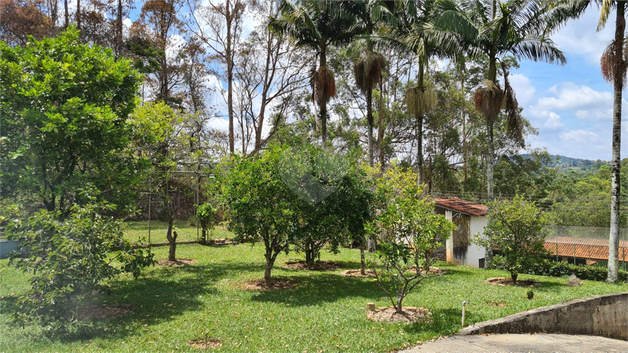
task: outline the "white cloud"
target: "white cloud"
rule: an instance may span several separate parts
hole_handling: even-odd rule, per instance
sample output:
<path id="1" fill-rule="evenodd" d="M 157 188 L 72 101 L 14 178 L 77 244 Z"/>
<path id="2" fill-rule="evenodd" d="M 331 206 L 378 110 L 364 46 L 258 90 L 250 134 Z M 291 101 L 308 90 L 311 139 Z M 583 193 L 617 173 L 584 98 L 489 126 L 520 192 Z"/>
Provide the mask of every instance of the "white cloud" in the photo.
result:
<path id="1" fill-rule="evenodd" d="M 229 124 L 228 119 L 224 119 L 219 117 L 214 119 L 209 120 L 208 124 L 207 124 L 210 128 L 221 131 L 228 131 L 228 128 Z"/>
<path id="2" fill-rule="evenodd" d="M 598 32 L 596 30 L 599 17 L 599 9 L 595 6 L 590 6 L 587 10 L 579 19 L 570 21 L 559 31 L 555 34 L 552 38 L 559 48 L 568 53 L 579 55 L 585 58 L 590 64 L 599 65 L 599 58 L 606 47 L 613 37 L 615 15 L 613 10 L 610 16 L 606 26 L 602 31 Z"/>
<path id="3" fill-rule="evenodd" d="M 600 140 L 600 136 L 596 133 L 590 131 L 584 130 L 575 130 L 560 134 L 560 139 L 566 142 L 572 143 L 583 144 L 597 144 Z"/>
<path id="4" fill-rule="evenodd" d="M 553 93 L 555 97 L 542 97 L 538 99 L 537 109 L 546 110 L 577 110 L 602 109 L 612 106 L 613 94 L 608 91 L 597 91 L 588 86 L 582 85 L 578 85 L 572 82 L 564 82 L 560 87 L 554 86 L 547 91 Z"/>
<path id="5" fill-rule="evenodd" d="M 556 113 L 552 111 L 544 110 L 539 110 L 531 109 L 529 112 L 531 116 L 537 118 L 536 120 L 540 123 L 542 123 L 544 128 L 551 129 L 560 129 L 565 125 L 561 121 L 561 116 Z"/>
<path id="6" fill-rule="evenodd" d="M 561 122 L 561 117 L 557 114 L 553 112 L 550 112 L 549 115 L 548 119 L 545 124 L 545 127 L 552 129 L 555 129 L 560 128 L 564 126 Z"/>
<path id="7" fill-rule="evenodd" d="M 511 74 L 509 78 L 510 83 L 516 93 L 517 99 L 521 107 L 522 106 L 526 106 L 533 98 L 536 91 L 535 87 L 533 87 L 531 82 L 529 78 L 522 74 Z"/>

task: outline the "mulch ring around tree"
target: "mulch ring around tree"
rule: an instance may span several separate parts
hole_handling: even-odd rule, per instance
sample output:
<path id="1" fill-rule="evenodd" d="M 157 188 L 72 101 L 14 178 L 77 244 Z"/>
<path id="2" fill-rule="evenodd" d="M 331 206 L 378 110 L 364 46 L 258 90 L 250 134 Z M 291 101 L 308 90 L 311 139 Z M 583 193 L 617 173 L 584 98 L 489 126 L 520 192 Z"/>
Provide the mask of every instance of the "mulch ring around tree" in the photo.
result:
<path id="1" fill-rule="evenodd" d="M 294 270 L 303 270 L 326 271 L 333 271 L 343 267 L 340 263 L 329 261 L 316 261 L 312 267 L 308 267 L 305 261 L 296 261 L 294 262 L 286 262 L 284 266 L 286 268 Z"/>
<path id="2" fill-rule="evenodd" d="M 432 321 L 432 315 L 427 308 L 407 307 L 402 308 L 403 314 L 398 313 L 394 307 L 380 307 L 373 311 L 368 311 L 367 316 L 369 320 L 379 322 L 404 322 L 408 323 L 423 322 L 428 323 Z"/>
<path id="3" fill-rule="evenodd" d="M 158 261 L 157 264 L 163 266 L 182 266 L 194 264 L 198 261 L 194 259 L 187 259 L 181 258 L 179 259 L 174 260 L 176 261 L 162 260 Z"/>
<path id="4" fill-rule="evenodd" d="M 357 278 L 364 277 L 375 277 L 375 275 L 374 271 L 370 269 L 366 269 L 364 274 L 361 273 L 361 270 L 347 270 L 342 272 L 342 275 L 346 277 L 359 277 Z"/>
<path id="5" fill-rule="evenodd" d="M 188 345 L 189 345 L 194 348 L 199 349 L 213 348 L 212 349 L 222 346 L 222 342 L 219 339 L 215 338 L 205 337 L 203 338 L 199 338 L 192 340 L 188 341 Z"/>
<path id="6" fill-rule="evenodd" d="M 133 308 L 131 305 L 105 304 L 99 305 L 90 305 L 79 309 L 78 315 L 78 319 L 80 320 L 99 319 L 117 317 L 121 317 L 133 312 Z"/>
<path id="7" fill-rule="evenodd" d="M 246 290 L 257 291 L 270 291 L 286 289 L 294 288 L 299 284 L 298 281 L 289 279 L 272 279 L 269 286 L 263 278 L 261 279 L 253 279 L 248 281 L 241 284 L 241 287 Z"/>
<path id="8" fill-rule="evenodd" d="M 488 278 L 484 283 L 495 285 L 506 286 L 510 286 L 515 285 L 511 278 L 500 277 L 498 278 Z M 534 287 L 540 284 L 540 281 L 531 279 L 527 279 L 525 280 L 519 279 L 516 283 L 517 286 L 524 287 Z"/>

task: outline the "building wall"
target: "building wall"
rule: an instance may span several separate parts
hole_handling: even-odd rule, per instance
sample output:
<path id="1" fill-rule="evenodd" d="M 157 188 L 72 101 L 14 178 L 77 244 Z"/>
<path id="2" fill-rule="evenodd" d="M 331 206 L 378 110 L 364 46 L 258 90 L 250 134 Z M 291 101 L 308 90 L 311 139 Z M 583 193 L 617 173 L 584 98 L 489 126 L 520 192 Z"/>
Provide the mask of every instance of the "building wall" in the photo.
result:
<path id="1" fill-rule="evenodd" d="M 485 248 L 481 246 L 471 243 L 468 247 L 467 252 L 467 256 L 465 265 L 478 268 L 480 264 L 480 259 L 485 259 Z M 488 223 L 487 216 L 477 217 L 473 217 L 472 215 L 470 225 L 471 236 L 473 237 L 476 233 L 484 234 L 484 228 Z"/>

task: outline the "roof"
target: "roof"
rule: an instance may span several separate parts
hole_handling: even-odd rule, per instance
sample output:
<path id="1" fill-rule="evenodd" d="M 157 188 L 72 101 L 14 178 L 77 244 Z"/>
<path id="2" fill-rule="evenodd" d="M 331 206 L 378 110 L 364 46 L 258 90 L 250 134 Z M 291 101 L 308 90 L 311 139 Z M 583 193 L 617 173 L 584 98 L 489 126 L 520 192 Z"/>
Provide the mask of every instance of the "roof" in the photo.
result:
<path id="1" fill-rule="evenodd" d="M 588 239 L 557 236 L 553 237 L 548 237 L 545 242 L 545 248 L 554 255 L 587 259 L 608 260 L 609 244 L 608 239 Z M 618 255 L 620 261 L 627 261 L 622 259 L 628 259 L 628 241 L 619 241 L 619 247 L 620 247 Z"/>
<path id="2" fill-rule="evenodd" d="M 435 198 L 431 200 L 439 206 L 448 209 L 478 217 L 482 216 L 486 216 L 488 213 L 488 206 L 460 199 L 456 197 L 448 197 L 446 198 Z"/>

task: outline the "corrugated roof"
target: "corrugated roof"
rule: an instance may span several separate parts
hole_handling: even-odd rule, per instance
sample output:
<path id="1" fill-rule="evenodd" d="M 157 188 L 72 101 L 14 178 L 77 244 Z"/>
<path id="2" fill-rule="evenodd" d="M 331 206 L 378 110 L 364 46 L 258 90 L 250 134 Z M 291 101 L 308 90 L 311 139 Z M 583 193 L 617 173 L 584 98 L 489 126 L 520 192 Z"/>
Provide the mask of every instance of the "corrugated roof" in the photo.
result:
<path id="1" fill-rule="evenodd" d="M 480 204 L 465 200 L 460 199 L 456 197 L 448 197 L 446 198 L 435 198 L 431 200 L 437 204 L 437 205 L 446 208 L 465 213 L 474 216 L 484 216 L 488 214 L 488 206 Z"/>
<path id="2" fill-rule="evenodd" d="M 547 237 L 544 247 L 554 255 L 587 259 L 608 260 L 609 242 L 608 240 L 600 239 L 587 239 L 557 236 L 555 237 Z M 619 257 L 620 261 L 624 261 L 628 260 L 628 241 L 619 241 Z"/>

